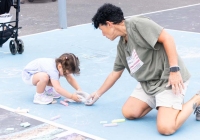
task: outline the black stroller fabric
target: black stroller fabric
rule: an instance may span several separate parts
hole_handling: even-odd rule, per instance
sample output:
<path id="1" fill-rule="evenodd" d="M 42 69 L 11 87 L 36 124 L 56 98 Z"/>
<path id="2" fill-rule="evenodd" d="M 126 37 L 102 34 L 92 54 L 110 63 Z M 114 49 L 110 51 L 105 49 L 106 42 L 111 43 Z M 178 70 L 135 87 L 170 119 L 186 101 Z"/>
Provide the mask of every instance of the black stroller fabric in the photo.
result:
<path id="1" fill-rule="evenodd" d="M 3 23 L 1 24 L 0 25 L 0 29 L 2 29 L 2 31 L 0 31 L 0 46 L 2 46 L 2 44 L 6 42 L 12 35 L 14 31 L 14 28 L 10 28 L 9 25 L 8 25 L 4 23 Z M 2 14 L 9 13 L 12 5 L 13 5 L 13 0 L 0 0 L 0 15 Z"/>
<path id="2" fill-rule="evenodd" d="M 5 25 L 4 28 L 7 28 L 5 30 L 1 31 L 0 32 L 0 46 L 6 42 L 12 35 L 14 31 L 14 28 L 8 28 L 10 27 Z"/>
<path id="3" fill-rule="evenodd" d="M 13 4 L 13 0 L 0 0 L 0 15 L 5 13 L 9 13 L 10 11 L 10 9 Z"/>

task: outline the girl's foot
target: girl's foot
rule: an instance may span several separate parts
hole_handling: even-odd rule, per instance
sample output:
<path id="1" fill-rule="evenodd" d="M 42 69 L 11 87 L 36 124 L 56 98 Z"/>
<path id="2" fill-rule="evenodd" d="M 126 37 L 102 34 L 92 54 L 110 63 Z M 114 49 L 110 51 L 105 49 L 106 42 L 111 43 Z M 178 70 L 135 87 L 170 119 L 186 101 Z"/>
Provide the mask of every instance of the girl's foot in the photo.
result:
<path id="1" fill-rule="evenodd" d="M 42 95 L 38 94 L 40 95 L 36 94 L 35 93 L 33 102 L 37 104 L 49 104 L 53 102 L 53 98 L 50 96 L 44 95 L 46 94 L 40 94 Z"/>
<path id="2" fill-rule="evenodd" d="M 53 87 L 48 90 L 46 91 L 45 92 L 46 95 L 51 97 L 57 99 L 61 97 L 61 95 L 55 91 Z"/>

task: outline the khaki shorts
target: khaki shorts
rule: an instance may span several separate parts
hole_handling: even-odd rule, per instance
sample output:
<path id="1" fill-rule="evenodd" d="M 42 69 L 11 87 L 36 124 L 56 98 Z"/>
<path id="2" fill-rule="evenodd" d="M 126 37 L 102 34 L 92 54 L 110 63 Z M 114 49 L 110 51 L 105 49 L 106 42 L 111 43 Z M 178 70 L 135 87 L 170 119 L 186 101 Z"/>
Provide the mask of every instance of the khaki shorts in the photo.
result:
<path id="1" fill-rule="evenodd" d="M 152 108 L 156 108 L 161 106 L 164 107 L 168 107 L 173 108 L 177 110 L 182 110 L 182 106 L 184 101 L 184 96 L 186 92 L 188 84 L 189 84 L 189 80 L 184 83 L 185 87 L 182 94 L 175 94 L 171 91 L 173 90 L 166 90 L 160 93 L 159 93 L 155 96 L 151 96 L 146 94 L 139 83 L 136 87 L 133 92 L 133 93 L 129 96 L 134 97 L 146 103 Z"/>

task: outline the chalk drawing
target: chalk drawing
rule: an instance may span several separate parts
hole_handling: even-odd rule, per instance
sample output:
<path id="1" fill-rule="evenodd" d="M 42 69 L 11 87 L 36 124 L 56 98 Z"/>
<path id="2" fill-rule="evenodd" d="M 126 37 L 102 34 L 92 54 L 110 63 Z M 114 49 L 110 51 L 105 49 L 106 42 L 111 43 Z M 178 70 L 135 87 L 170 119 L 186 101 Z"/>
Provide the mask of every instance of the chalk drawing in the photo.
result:
<path id="1" fill-rule="evenodd" d="M 6 51 L 0 51 L 0 53 L 7 54 L 11 53 L 8 51 L 4 52 Z"/>
<path id="2" fill-rule="evenodd" d="M 85 137 L 75 133 L 65 136 L 63 136 L 59 138 L 55 139 L 58 140 L 91 140 L 93 139 L 87 138 Z"/>
<path id="3" fill-rule="evenodd" d="M 0 90 L 0 92 L 5 94 L 14 93 L 21 93 L 22 91 L 23 90 L 14 89 L 12 90 L 7 89 L 3 90 Z"/>
<path id="4" fill-rule="evenodd" d="M 36 140 L 61 140 L 65 139 L 66 140 L 92 140 L 96 139 L 101 140 L 105 140 L 103 139 L 95 136 L 78 130 L 70 128 L 69 127 L 58 124 L 33 116 L 29 114 L 17 114 L 13 112 L 11 112 L 11 110 L 13 111 L 14 110 L 4 106 L 0 106 L 0 122 L 2 122 L 2 118 L 4 120 L 4 124 L 0 124 L 0 129 L 2 133 L 0 133 L 0 139 L 3 140 L 16 140 L 23 139 L 23 140 L 27 139 Z M 26 128 L 21 127 L 18 125 L 22 122 L 30 122 L 31 126 L 30 126 Z M 12 128 L 16 128 L 12 131 L 6 131 L 6 128 Z M 10 110 L 5 110 L 5 109 L 9 109 Z M 5 130 L 5 132 L 2 131 Z"/>
<path id="5" fill-rule="evenodd" d="M 8 116 L 6 114 L 0 114 L 0 121 L 2 121 Z"/>
<path id="6" fill-rule="evenodd" d="M 110 57 L 108 53 L 104 53 L 100 52 L 101 53 L 93 53 L 91 54 L 87 53 L 89 54 L 83 53 L 78 54 L 79 58 L 87 59 L 91 60 L 95 63 L 103 63 L 109 60 Z"/>
<path id="7" fill-rule="evenodd" d="M 182 46 L 177 46 L 177 50 L 179 54 L 181 57 L 182 58 L 200 58 L 200 47 L 198 46 L 192 46 L 188 47 Z"/>
<path id="8" fill-rule="evenodd" d="M 72 119 L 68 120 L 70 119 L 63 119 L 63 115 L 61 113 L 60 115 L 60 119 L 62 119 L 63 122 L 62 123 L 74 125 L 72 126 L 86 126 L 91 123 L 91 120 L 89 120 L 87 115 L 83 112 L 79 110 L 84 110 L 82 109 L 87 108 L 84 104 L 80 104 L 80 106 L 75 106 L 72 104 L 78 104 L 76 103 L 69 103 L 69 106 L 67 107 L 70 111 L 71 110 L 73 111 L 69 113 L 73 115 L 70 115 Z M 55 115 L 55 111 L 51 111 L 50 113 L 50 117 L 48 118 L 54 117 Z M 57 110 L 58 113 L 61 110 Z M 59 120 L 55 120 L 58 121 L 59 121 Z"/>
<path id="9" fill-rule="evenodd" d="M 10 78 L 17 77 L 21 77 L 21 74 L 22 68 L 18 68 L 14 67 L 15 68 L 1 68 L 0 71 L 0 78 Z"/>

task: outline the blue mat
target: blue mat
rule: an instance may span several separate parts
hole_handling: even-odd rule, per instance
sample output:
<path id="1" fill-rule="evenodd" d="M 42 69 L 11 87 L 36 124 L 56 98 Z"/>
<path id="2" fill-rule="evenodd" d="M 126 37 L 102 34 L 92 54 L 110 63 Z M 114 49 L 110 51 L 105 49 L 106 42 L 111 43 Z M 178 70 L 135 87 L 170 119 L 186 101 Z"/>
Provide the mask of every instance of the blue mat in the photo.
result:
<path id="1" fill-rule="evenodd" d="M 55 58 L 66 52 L 71 52 L 77 55 L 79 58 L 81 66 L 81 72 L 80 76 L 74 76 L 84 91 L 91 93 L 98 89 L 112 70 L 114 61 L 116 54 L 116 46 L 118 42 L 118 38 L 113 42 L 102 36 L 100 30 L 95 30 L 91 24 L 73 27 L 63 30 L 57 30 L 49 32 L 33 35 L 21 37 L 25 45 L 25 50 L 22 55 L 18 54 L 14 56 L 10 54 L 9 46 L 9 42 L 6 42 L 0 50 L 0 100 L 0 104 L 15 109 L 18 107 L 30 109 L 30 114 L 36 116 L 49 120 L 53 116 L 59 115 L 62 117 L 55 122 L 63 125 L 110 140 L 114 140 L 149 139 L 160 140 L 162 139 L 173 140 L 177 139 L 186 140 L 190 139 L 195 140 L 199 139 L 197 135 L 200 129 L 200 122 L 195 121 L 195 116 L 191 115 L 181 128 L 172 136 L 165 136 L 158 134 L 156 126 L 156 119 L 157 111 L 153 110 L 143 118 L 138 120 L 127 120 L 115 127 L 104 127 L 98 122 L 103 121 L 107 121 L 109 122 L 114 119 L 124 118 L 121 112 L 121 108 L 135 87 L 137 83 L 125 70 L 122 76 L 113 87 L 92 106 L 88 107 L 83 104 L 75 103 L 70 103 L 68 107 L 62 105 L 58 103 L 49 105 L 39 105 L 33 104 L 33 96 L 35 92 L 35 87 L 25 85 L 21 79 L 21 71 L 28 62 L 36 58 L 43 57 L 51 57 Z M 178 51 L 188 68 L 192 76 L 185 100 L 186 101 L 192 97 L 200 88 L 200 64 L 200 34 L 196 33 L 184 32 L 172 30 L 167 30 L 175 39 Z M 61 83 L 68 91 L 75 92 L 73 88 L 62 77 Z"/>

